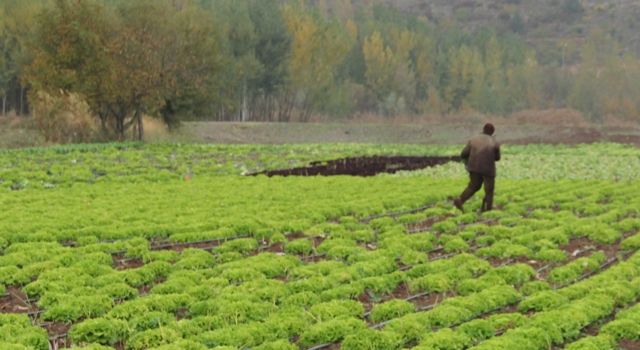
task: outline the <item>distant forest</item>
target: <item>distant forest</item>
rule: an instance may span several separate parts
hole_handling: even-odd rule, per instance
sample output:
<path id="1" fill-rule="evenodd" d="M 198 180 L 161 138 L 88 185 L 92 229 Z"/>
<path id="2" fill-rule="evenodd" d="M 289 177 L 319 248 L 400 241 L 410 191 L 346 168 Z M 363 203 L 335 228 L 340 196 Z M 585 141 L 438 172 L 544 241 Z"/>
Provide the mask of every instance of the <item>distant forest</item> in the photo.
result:
<path id="1" fill-rule="evenodd" d="M 544 0 L 549 15 L 543 17 L 529 1 L 432 1 L 430 6 L 418 1 L 323 0 L 0 0 L 0 93 L 2 114 L 40 114 L 40 126 L 53 129 L 56 114 L 81 109 L 90 115 L 103 132 L 115 138 L 143 137 L 142 114 L 160 118 L 172 127 L 182 120 L 251 121 L 308 121 L 316 115 L 329 120 L 343 120 L 366 113 L 387 117 L 476 113 L 507 116 L 517 111 L 573 108 L 592 121 L 601 121 L 605 116 L 640 121 L 640 64 L 635 21 L 588 22 L 613 8 L 577 0 Z M 614 1 L 618 12 L 625 1 Z"/>

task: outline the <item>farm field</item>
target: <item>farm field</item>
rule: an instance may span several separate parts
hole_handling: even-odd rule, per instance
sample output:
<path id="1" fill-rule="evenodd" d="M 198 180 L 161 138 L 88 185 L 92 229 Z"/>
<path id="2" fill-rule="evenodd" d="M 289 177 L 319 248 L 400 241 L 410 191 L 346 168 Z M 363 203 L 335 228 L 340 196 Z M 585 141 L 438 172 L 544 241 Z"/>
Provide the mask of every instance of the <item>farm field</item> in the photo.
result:
<path id="1" fill-rule="evenodd" d="M 291 177 L 243 176 L 261 171 L 304 166 L 313 162 L 360 156 L 456 156 L 461 146 L 335 144 L 313 145 L 228 145 L 131 143 L 55 147 L 0 151 L 0 349 L 57 349 L 61 348 L 154 350 L 307 349 L 416 349 L 420 350 L 505 349 L 640 349 L 640 150 L 636 147 L 610 143 L 573 146 L 505 146 L 498 170 L 494 211 L 480 214 L 481 192 L 460 213 L 450 202 L 467 184 L 463 164 L 453 162 L 425 169 L 372 176 Z"/>

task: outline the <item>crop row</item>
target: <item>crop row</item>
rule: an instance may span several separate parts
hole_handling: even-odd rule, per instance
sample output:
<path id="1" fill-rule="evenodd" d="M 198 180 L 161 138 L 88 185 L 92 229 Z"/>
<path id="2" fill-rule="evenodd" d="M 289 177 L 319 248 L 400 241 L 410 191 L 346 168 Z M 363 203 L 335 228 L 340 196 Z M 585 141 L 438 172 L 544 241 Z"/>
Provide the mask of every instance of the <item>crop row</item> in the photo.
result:
<path id="1" fill-rule="evenodd" d="M 631 308 L 618 312 L 614 320 L 605 324 L 596 336 L 588 336 L 580 339 L 568 345 L 565 349 L 572 350 L 578 350 L 591 349 L 595 348 L 605 350 L 617 350 L 619 342 L 624 341 L 640 341 L 640 304 L 636 304 Z"/>
<path id="2" fill-rule="evenodd" d="M 324 161 L 352 156 L 395 155 L 415 156 L 434 155 L 454 155 L 459 152 L 460 146 L 408 145 L 286 145 L 282 146 L 248 145 L 158 144 L 128 143 L 123 144 L 79 145 L 0 151 L 0 188 L 17 190 L 26 189 L 48 189 L 79 184 L 136 182 L 141 183 L 154 183 L 181 180 L 201 176 L 239 175 L 267 169 L 287 168 L 305 165 L 315 161 Z M 500 165 L 500 177 L 512 179 L 594 179 L 623 180 L 636 179 L 640 171 L 637 148 L 614 144 L 597 144 L 571 147 L 561 146 L 511 146 L 503 148 L 504 158 Z M 458 163 L 443 166 L 418 172 L 406 173 L 400 176 L 424 176 L 444 178 L 465 177 L 464 171 Z"/>

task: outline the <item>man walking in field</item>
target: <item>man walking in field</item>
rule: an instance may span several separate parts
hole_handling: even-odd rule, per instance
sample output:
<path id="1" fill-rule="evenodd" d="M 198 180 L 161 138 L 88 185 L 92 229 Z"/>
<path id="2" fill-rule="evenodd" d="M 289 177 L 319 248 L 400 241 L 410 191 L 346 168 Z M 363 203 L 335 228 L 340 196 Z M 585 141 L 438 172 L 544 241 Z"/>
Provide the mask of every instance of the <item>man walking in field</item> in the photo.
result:
<path id="1" fill-rule="evenodd" d="M 465 163 L 470 177 L 470 182 L 459 198 L 454 199 L 454 205 L 462 212 L 464 203 L 470 198 L 484 185 L 485 196 L 483 201 L 481 210 L 484 212 L 492 209 L 496 171 L 495 162 L 500 160 L 500 146 L 493 136 L 495 129 L 492 124 L 488 123 L 483 126 L 483 133 L 470 139 L 468 143 L 461 153 L 461 157 Z"/>

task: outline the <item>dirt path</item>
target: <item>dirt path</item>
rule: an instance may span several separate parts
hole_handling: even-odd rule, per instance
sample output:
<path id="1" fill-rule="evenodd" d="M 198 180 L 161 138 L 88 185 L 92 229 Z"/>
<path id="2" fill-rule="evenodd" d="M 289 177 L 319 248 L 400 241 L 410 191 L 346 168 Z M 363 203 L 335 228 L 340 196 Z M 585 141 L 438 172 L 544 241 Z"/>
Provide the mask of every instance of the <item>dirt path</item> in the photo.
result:
<path id="1" fill-rule="evenodd" d="M 371 123 L 263 123 L 193 122 L 184 123 L 181 134 L 188 139 L 201 142 L 231 144 L 278 144 L 301 143 L 368 143 L 379 144 L 383 143 L 414 144 L 461 144 L 480 131 L 482 121 L 475 123 L 419 123 L 415 124 Z M 496 123 L 496 136 L 503 144 L 529 144 L 533 143 L 562 144 L 573 144 L 611 141 L 612 142 L 629 143 L 640 146 L 640 125 L 632 126 L 607 126 L 582 124 L 534 123 L 501 122 Z"/>

